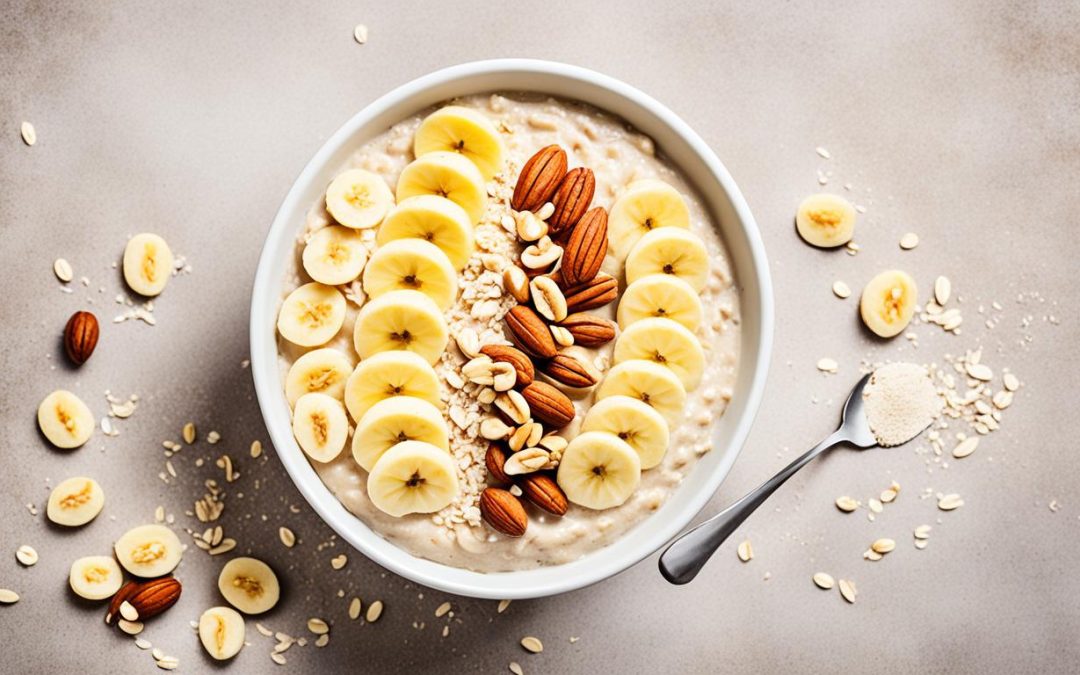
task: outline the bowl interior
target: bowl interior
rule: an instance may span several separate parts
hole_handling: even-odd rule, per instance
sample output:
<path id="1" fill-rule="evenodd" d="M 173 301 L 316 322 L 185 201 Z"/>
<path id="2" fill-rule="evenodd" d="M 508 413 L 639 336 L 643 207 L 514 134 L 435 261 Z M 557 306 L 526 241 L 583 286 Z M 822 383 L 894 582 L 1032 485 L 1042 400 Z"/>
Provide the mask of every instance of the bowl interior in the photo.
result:
<path id="1" fill-rule="evenodd" d="M 390 92 L 353 117 L 325 143 L 292 186 L 272 225 L 257 270 L 251 312 L 251 363 L 259 402 L 273 442 L 292 479 L 320 516 L 346 541 L 383 566 L 418 583 L 456 594 L 493 599 L 539 597 L 579 588 L 616 574 L 647 556 L 680 531 L 708 501 L 730 469 L 748 433 L 763 390 L 772 338 L 772 293 L 764 251 L 755 222 L 733 180 L 710 149 L 688 126 L 659 103 L 621 82 L 582 68 L 542 61 L 500 60 L 464 64 L 433 73 Z M 742 308 L 741 353 L 733 399 L 724 416 L 713 425 L 713 446 L 659 510 L 613 544 L 565 565 L 502 573 L 478 573 L 417 558 L 379 536 L 343 507 L 314 471 L 292 437 L 289 410 L 280 382 L 275 341 L 275 325 L 284 277 L 297 232 L 310 205 L 318 198 L 336 171 L 361 144 L 407 116 L 450 98 L 489 91 L 531 91 L 582 101 L 618 116 L 654 139 L 658 149 L 692 184 L 713 216 L 731 257 Z"/>

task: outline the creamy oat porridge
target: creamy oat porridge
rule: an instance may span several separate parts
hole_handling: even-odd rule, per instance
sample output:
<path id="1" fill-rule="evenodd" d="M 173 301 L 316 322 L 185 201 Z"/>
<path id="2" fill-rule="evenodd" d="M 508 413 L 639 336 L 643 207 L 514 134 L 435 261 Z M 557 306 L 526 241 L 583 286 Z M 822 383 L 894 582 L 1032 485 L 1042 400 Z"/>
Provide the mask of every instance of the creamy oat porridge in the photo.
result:
<path id="1" fill-rule="evenodd" d="M 477 571 L 503 571 L 566 563 L 613 542 L 658 508 L 710 447 L 710 430 L 729 402 L 739 353 L 739 302 L 726 252 L 705 209 L 681 176 L 655 154 L 651 140 L 627 128 L 621 120 L 579 104 L 526 94 L 467 97 L 405 119 L 358 149 L 300 228 L 290 272 L 284 281 L 278 340 L 283 387 L 294 412 L 294 434 L 324 482 L 345 506 L 379 534 L 415 555 Z"/>

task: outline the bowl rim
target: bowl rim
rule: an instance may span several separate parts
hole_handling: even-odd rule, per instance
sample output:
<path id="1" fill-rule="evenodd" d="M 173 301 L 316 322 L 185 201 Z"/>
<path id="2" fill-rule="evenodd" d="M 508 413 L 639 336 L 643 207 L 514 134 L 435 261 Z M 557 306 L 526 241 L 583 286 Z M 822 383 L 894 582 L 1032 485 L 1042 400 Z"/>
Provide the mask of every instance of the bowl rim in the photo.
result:
<path id="1" fill-rule="evenodd" d="M 622 572 L 658 550 L 691 522 L 718 490 L 745 443 L 762 399 L 770 362 L 774 325 L 773 291 L 764 244 L 750 209 L 731 175 L 703 139 L 667 107 L 636 88 L 617 79 L 582 67 L 552 61 L 514 58 L 474 61 L 439 69 L 401 85 L 371 102 L 350 118 L 327 139 L 295 179 L 278 210 L 265 239 L 255 274 L 250 311 L 250 362 L 259 408 L 270 437 L 293 483 L 322 520 L 352 546 L 383 567 L 416 583 L 458 595 L 494 599 L 516 599 L 548 596 L 582 588 Z M 509 73 L 537 74 L 603 90 L 655 117 L 689 147 L 723 190 L 738 222 L 732 225 L 744 234 L 750 264 L 736 273 L 743 286 L 749 276 L 757 287 L 758 303 L 753 309 L 758 314 L 757 357 L 745 391 L 739 391 L 745 406 L 733 429 L 724 456 L 703 485 L 659 531 L 640 541 L 627 556 L 591 565 L 577 565 L 616 545 L 625 537 L 563 565 L 506 572 L 484 573 L 455 567 L 416 556 L 375 532 L 343 506 L 303 456 L 291 434 L 291 423 L 276 419 L 273 408 L 285 397 L 281 389 L 276 341 L 266 337 L 266 327 L 275 325 L 280 296 L 280 279 L 273 276 L 275 254 L 284 237 L 291 243 L 296 225 L 292 218 L 298 207 L 305 214 L 310 205 L 301 201 L 308 185 L 342 147 L 374 119 L 436 87 L 482 76 Z M 522 577 L 539 576 L 542 570 L 562 569 L 577 566 L 573 574 L 549 574 L 540 582 Z M 521 87 L 522 91 L 541 91 L 558 97 L 559 92 Z M 749 353 L 744 333 L 739 352 Z M 648 517 L 632 527 L 631 531 L 649 521 Z M 609 113 L 622 117 L 618 110 L 608 109 Z M 264 367 L 270 357 L 273 368 Z"/>

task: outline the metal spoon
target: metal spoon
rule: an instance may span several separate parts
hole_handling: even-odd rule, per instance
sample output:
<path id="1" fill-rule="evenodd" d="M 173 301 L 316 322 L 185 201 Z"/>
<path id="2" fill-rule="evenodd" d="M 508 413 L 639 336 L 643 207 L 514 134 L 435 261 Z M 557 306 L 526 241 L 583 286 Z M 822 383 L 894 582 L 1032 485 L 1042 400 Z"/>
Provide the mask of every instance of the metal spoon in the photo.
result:
<path id="1" fill-rule="evenodd" d="M 801 468 L 821 454 L 841 443 L 848 443 L 862 449 L 876 446 L 877 442 L 870 428 L 863 410 L 862 392 L 870 374 L 861 378 L 851 391 L 844 405 L 841 426 L 821 442 L 757 488 L 721 512 L 675 539 L 660 557 L 659 566 L 661 573 L 670 583 L 680 585 L 690 582 L 697 574 L 715 551 L 742 523 L 754 511 L 778 488 Z"/>

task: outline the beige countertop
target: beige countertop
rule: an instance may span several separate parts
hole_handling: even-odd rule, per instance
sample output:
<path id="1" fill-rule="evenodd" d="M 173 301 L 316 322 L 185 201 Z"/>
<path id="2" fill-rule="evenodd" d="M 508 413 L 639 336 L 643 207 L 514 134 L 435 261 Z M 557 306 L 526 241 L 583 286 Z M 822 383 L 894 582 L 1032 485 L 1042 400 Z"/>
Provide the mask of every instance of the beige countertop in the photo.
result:
<path id="1" fill-rule="evenodd" d="M 1072 302 L 1080 257 L 1080 11 L 1075 3 L 907 3 L 832 10 L 828 3 L 536 3 L 319 3 L 318 12 L 295 3 L 53 3 L 13 0 L 0 7 L 0 258 L 6 281 L 1 316 L 0 586 L 19 591 L 22 601 L 0 608 L 5 672 L 153 672 L 153 658 L 101 622 L 103 609 L 76 601 L 66 587 L 67 568 L 75 557 L 108 552 L 114 538 L 164 506 L 181 527 L 198 527 L 189 512 L 222 451 L 235 458 L 241 479 L 228 487 L 224 532 L 277 568 L 286 588 L 282 602 L 262 623 L 300 637 L 311 615 L 333 623 L 328 647 L 293 646 L 282 672 L 382 671 L 503 672 L 515 660 L 528 672 L 1064 672 L 1080 661 L 1080 461 L 1072 434 L 1080 333 Z M 763 232 L 777 295 L 777 337 L 765 402 L 739 461 L 707 511 L 716 512 L 830 431 L 862 359 L 934 362 L 982 346 L 984 363 L 1016 372 L 1024 383 L 999 430 L 968 459 L 929 464 L 912 446 L 864 452 L 839 450 L 800 473 L 745 525 L 690 587 L 672 588 L 657 573 L 655 556 L 613 579 L 557 598 L 515 602 L 501 615 L 494 602 L 451 598 L 398 579 L 331 538 L 268 449 L 263 461 L 247 457 L 253 438 L 269 444 L 246 368 L 249 293 L 263 235 L 293 179 L 326 137 L 366 103 L 393 87 L 444 65 L 503 55 L 570 61 L 624 79 L 669 105 L 709 142 L 739 182 Z M 918 343 L 873 341 L 858 323 L 855 298 L 840 302 L 829 290 L 836 278 L 856 289 L 887 266 L 905 268 L 927 289 L 938 274 L 950 276 L 966 321 L 959 336 L 918 324 Z M 115 264 L 128 234 L 160 232 L 191 266 L 155 304 L 156 325 L 111 322 L 123 284 Z M 44 394 L 61 387 L 77 391 L 101 417 L 107 391 L 141 397 L 136 413 L 76 452 L 52 451 L 37 432 L 33 413 Z M 214 583 L 222 562 L 191 546 L 178 573 L 185 585 L 180 604 L 148 625 L 144 636 L 194 673 L 212 670 L 187 622 L 219 599 Z M 857 228 L 858 255 L 814 250 L 800 243 L 791 224 L 796 204 L 818 186 L 818 171 L 865 210 Z M 104 514 L 88 527 L 63 533 L 25 506 L 44 507 L 49 485 L 78 473 L 96 476 L 108 494 Z M 101 343 L 90 362 L 77 372 L 65 364 L 58 337 L 68 315 L 86 307 L 103 318 Z M 162 440 L 176 440 L 187 420 L 223 436 L 215 447 L 201 441 L 172 459 L 178 475 L 165 484 Z M 832 506 L 840 494 L 867 500 L 894 480 L 904 489 L 874 522 Z M 229 672 L 271 672 L 272 643 L 248 624 L 249 643 Z M 855 606 L 810 584 L 817 570 L 858 582 Z M 387 605 L 379 622 L 349 622 L 345 609 L 353 595 Z M 880 562 L 863 561 L 860 553 L 877 537 L 895 537 L 899 547 Z M 50 266 L 61 255 L 76 268 L 71 294 L 63 294 Z M 965 507 L 943 514 L 922 493 L 961 493 Z M 18 545 L 33 544 L 42 560 L 27 570 L 13 556 Z M 915 550 L 911 531 L 923 522 L 934 525 L 927 550 Z M 544 653 L 531 656 L 517 645 L 526 634 L 543 639 Z M 740 564 L 733 548 L 744 537 L 753 541 L 754 560 Z M 813 365 L 824 355 L 840 361 L 838 375 L 820 374 Z M 916 250 L 902 252 L 896 242 L 909 230 L 922 238 Z M 18 138 L 23 119 L 38 129 L 34 148 Z M 288 550 L 276 538 L 283 523 L 301 540 Z M 367 45 L 351 38 L 356 23 L 370 26 Z M 454 602 L 453 618 L 433 616 L 444 599 Z M 344 551 L 350 562 L 334 572 L 329 559 Z"/>

